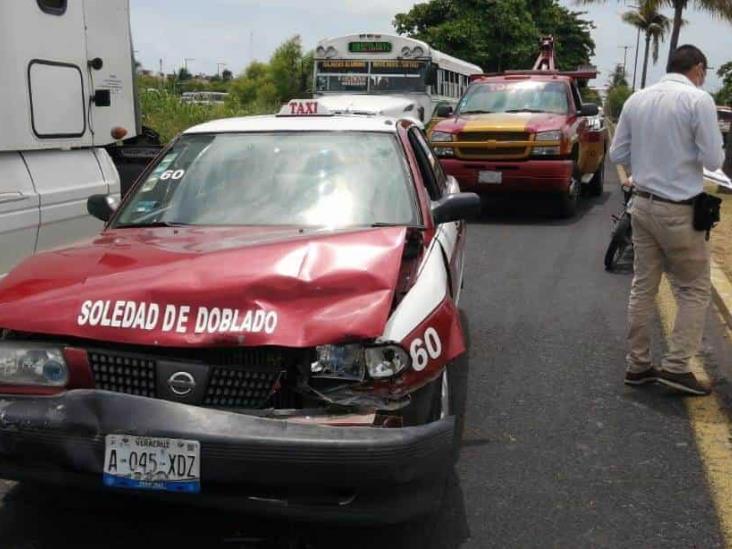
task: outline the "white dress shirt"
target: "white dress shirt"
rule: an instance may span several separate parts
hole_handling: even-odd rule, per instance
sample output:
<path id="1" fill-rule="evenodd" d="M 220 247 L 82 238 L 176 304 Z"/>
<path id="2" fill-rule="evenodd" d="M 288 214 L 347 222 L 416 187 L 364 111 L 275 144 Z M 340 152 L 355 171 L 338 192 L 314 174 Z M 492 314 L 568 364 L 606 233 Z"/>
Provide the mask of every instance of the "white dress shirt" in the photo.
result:
<path id="1" fill-rule="evenodd" d="M 622 111 L 610 152 L 610 158 L 615 163 L 630 167 L 637 188 L 674 201 L 687 200 L 703 192 L 703 168 L 714 171 L 721 168 L 724 162 L 722 134 L 719 128 L 715 103 L 708 93 L 698 88 L 684 75 L 671 73 L 661 79 L 659 83 L 637 92 L 628 99 Z"/>

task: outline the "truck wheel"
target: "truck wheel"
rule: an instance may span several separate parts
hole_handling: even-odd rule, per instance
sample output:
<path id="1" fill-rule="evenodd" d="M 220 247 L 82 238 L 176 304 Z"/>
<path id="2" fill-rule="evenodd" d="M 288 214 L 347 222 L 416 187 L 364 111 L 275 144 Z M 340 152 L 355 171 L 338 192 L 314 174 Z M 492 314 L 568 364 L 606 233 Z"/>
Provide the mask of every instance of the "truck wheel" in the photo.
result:
<path id="1" fill-rule="evenodd" d="M 558 213 L 559 218 L 570 218 L 576 215 L 577 212 L 581 185 L 580 181 L 573 176 L 571 181 L 570 188 L 567 192 L 562 193 L 559 198 Z"/>
<path id="2" fill-rule="evenodd" d="M 604 160 L 603 162 L 593 176 L 593 177 L 588 185 L 588 188 L 590 196 L 598 197 L 602 195 L 604 191 L 605 171 L 605 165 Z"/>

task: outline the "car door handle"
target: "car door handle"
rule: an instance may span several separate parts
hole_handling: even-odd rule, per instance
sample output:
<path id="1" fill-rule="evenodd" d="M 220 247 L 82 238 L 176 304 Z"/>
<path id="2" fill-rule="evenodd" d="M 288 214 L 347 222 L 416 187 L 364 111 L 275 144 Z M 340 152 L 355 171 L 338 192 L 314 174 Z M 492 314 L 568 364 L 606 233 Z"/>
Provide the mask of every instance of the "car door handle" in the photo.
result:
<path id="1" fill-rule="evenodd" d="M 10 202 L 17 201 L 21 200 L 25 198 L 24 194 L 20 192 L 0 192 L 0 203 Z"/>

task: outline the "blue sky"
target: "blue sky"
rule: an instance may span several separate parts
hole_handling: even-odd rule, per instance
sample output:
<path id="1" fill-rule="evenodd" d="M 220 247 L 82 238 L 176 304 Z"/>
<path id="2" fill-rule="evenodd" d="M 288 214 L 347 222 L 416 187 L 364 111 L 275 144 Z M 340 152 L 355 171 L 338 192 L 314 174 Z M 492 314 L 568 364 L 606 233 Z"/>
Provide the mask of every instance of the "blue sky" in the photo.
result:
<path id="1" fill-rule="evenodd" d="M 194 59 L 187 64 L 192 72 L 216 73 L 218 62 L 223 62 L 237 74 L 253 59 L 266 60 L 282 41 L 295 34 L 301 35 L 305 48 L 312 48 L 319 39 L 354 32 L 391 32 L 394 13 L 409 9 L 415 2 L 410 0 L 130 0 L 132 29 L 136 54 L 144 67 L 157 70 L 161 58 L 166 72 L 183 65 L 185 57 Z M 572 9 L 588 11 L 588 17 L 598 25 L 593 34 L 597 47 L 595 63 L 603 72 L 599 83 L 604 83 L 614 64 L 623 61 L 622 45 L 632 46 L 628 53 L 629 73 L 633 69 L 636 31 L 620 21 L 624 2 L 609 0 L 604 6 L 577 7 L 572 0 L 559 0 Z M 706 14 L 689 10 L 686 17 L 690 24 L 682 32 L 681 41 L 695 43 L 707 53 L 713 68 L 732 59 L 732 24 L 715 20 Z M 662 46 L 659 64 L 650 71 L 649 80 L 653 82 L 661 77 L 668 46 Z M 719 86 L 719 79 L 710 73 L 707 89 L 714 92 Z"/>

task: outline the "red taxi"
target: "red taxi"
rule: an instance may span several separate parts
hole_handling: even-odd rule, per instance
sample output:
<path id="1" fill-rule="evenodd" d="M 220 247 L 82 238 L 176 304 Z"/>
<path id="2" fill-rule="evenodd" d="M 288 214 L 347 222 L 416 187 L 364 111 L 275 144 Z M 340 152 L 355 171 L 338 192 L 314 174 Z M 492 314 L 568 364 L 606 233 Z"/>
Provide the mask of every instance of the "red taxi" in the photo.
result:
<path id="1" fill-rule="evenodd" d="M 478 196 L 461 192 L 455 179 L 445 175 L 415 121 L 371 116 L 332 116 L 314 101 L 292 101 L 279 115 L 213 121 L 185 131 L 151 164 L 119 207 L 106 195 L 90 197 L 89 212 L 107 222 L 105 230 L 91 241 L 30 257 L 0 282 L 0 476 L 152 494 L 156 497 L 319 518 L 347 517 L 392 522 L 429 510 L 439 499 L 443 480 L 460 445 L 465 405 L 467 366 L 466 342 L 459 310 L 465 240 L 464 218 L 479 211 Z"/>

